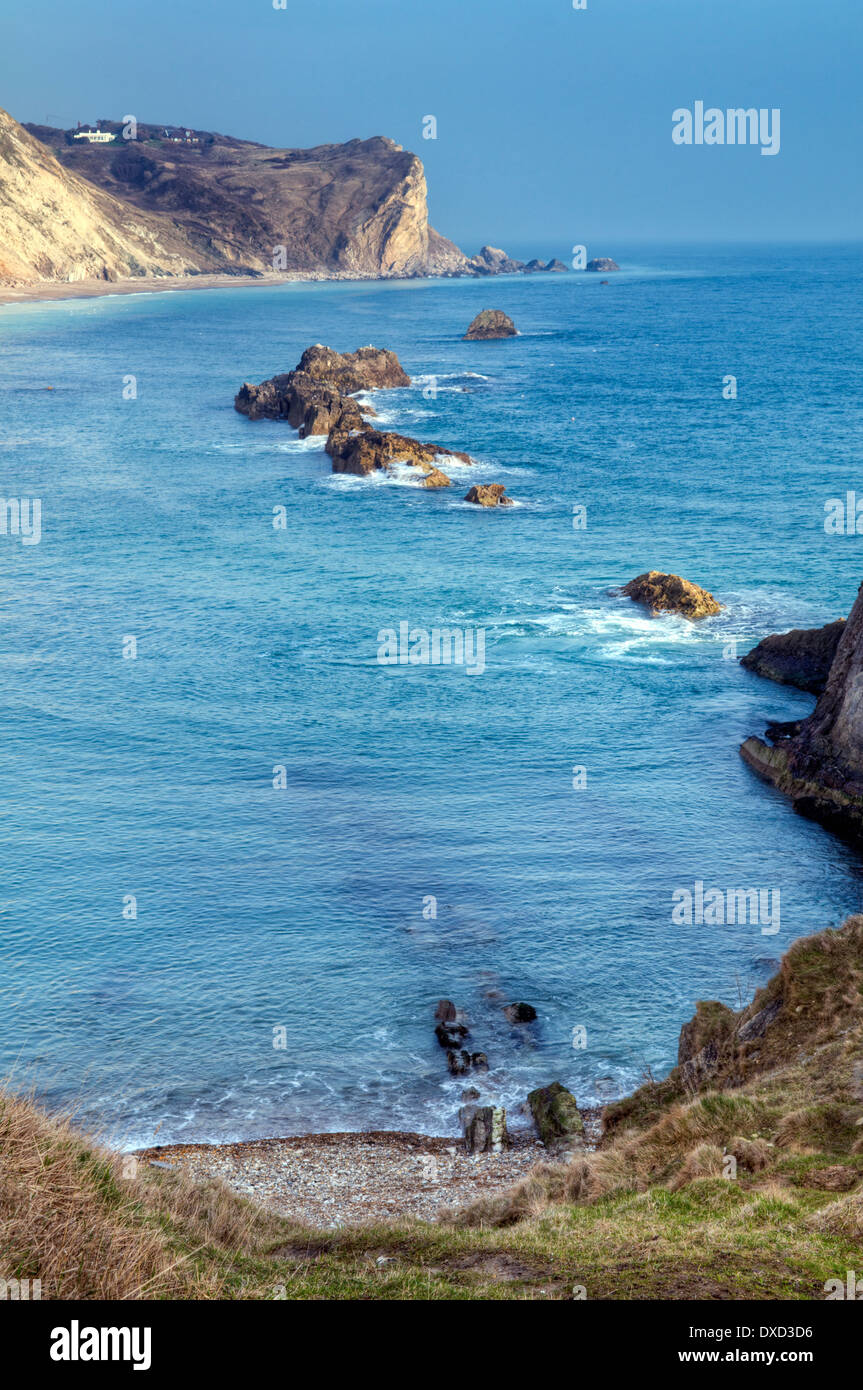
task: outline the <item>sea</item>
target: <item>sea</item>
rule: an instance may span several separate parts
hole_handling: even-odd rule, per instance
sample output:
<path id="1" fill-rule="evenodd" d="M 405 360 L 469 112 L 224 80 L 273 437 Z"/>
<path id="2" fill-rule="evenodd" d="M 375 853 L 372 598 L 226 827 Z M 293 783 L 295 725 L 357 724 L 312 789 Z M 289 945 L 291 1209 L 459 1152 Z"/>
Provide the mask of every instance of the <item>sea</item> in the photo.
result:
<path id="1" fill-rule="evenodd" d="M 862 250 L 855 246 L 611 246 L 621 271 L 433 280 L 304 283 L 12 304 L 0 307 L 0 459 L 6 533 L 0 535 L 0 737 L 3 743 L 0 914 L 0 1069 L 11 1083 L 120 1146 L 388 1128 L 454 1136 L 466 1084 L 523 1127 L 527 1092 L 557 1079 L 589 1107 L 617 1097 L 675 1065 L 679 1030 L 700 998 L 745 1005 L 794 939 L 838 924 L 863 902 L 860 856 L 757 779 L 738 756 L 744 737 L 811 711 L 813 697 L 749 674 L 737 659 L 764 635 L 846 616 L 863 577 L 863 539 L 824 528 L 829 500 L 863 488 Z M 453 486 L 432 491 L 407 467 L 368 479 L 333 474 L 321 437 L 301 440 L 285 421 L 249 421 L 232 406 L 239 385 L 290 370 L 313 342 L 346 352 L 370 343 L 396 352 L 413 384 L 371 396 L 380 426 L 471 453 L 474 465 L 442 464 Z M 712 591 L 724 610 L 704 622 L 650 616 L 617 589 L 649 568 L 678 573 Z M 767 920 L 683 921 L 674 904 L 702 889 L 759 889 L 782 907 Z M 451 1078 L 433 1027 L 440 998 L 462 1009 L 490 1071 Z M 437 628 L 483 642 L 482 662 L 424 663 L 421 636 Z M 519 334 L 500 341 L 464 341 L 469 321 L 485 307 L 509 313 Z M 483 510 L 463 500 L 471 483 L 503 482 L 514 506 Z M 418 661 L 380 659 L 405 623 Z M 511 1025 L 503 1008 L 521 1000 L 537 1009 L 535 1024 Z"/>

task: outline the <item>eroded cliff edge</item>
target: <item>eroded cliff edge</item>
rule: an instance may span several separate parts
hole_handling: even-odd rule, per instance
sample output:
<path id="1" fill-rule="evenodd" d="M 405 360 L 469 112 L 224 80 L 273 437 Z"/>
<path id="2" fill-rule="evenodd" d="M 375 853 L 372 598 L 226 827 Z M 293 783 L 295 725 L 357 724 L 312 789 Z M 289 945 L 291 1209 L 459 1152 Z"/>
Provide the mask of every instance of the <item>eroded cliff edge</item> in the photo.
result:
<path id="1" fill-rule="evenodd" d="M 810 717 L 788 725 L 774 725 L 768 732 L 770 743 L 756 737 L 747 738 L 739 750 L 747 763 L 759 774 L 791 798 L 795 808 L 857 838 L 863 834 L 863 588 L 862 584 L 840 639 L 825 686 Z"/>

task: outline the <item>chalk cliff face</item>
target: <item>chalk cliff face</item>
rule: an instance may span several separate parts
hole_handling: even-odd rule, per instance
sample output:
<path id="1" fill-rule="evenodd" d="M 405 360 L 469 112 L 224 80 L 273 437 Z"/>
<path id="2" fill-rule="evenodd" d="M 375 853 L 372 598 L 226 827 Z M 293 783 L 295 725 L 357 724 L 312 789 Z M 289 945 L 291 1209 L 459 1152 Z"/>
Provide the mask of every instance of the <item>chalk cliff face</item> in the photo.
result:
<path id="1" fill-rule="evenodd" d="M 198 258 L 181 232 L 115 199 L 63 168 L 46 148 L 0 108 L 0 282 L 8 284 L 116 278 L 139 275 L 162 276 L 188 273 L 198 268 Z"/>
<path id="2" fill-rule="evenodd" d="M 863 589 L 862 585 L 840 639 L 824 689 L 811 716 L 797 723 L 772 727 L 772 747 L 755 736 L 746 740 L 741 748 L 742 757 L 761 775 L 790 797 L 798 809 L 860 837 L 863 833 Z"/>

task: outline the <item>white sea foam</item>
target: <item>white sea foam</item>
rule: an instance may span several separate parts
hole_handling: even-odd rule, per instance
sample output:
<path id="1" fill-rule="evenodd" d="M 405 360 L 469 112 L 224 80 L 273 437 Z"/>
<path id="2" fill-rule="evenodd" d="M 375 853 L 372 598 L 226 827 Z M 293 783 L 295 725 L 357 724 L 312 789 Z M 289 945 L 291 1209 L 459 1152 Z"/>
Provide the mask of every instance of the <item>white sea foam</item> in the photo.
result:
<path id="1" fill-rule="evenodd" d="M 509 505 L 502 508 L 486 508 L 470 501 L 470 503 L 463 499 L 458 500 L 452 499 L 449 504 L 450 508 L 468 510 L 472 512 L 483 511 L 493 511 L 507 513 L 514 510 L 518 510 L 530 506 L 524 500 L 514 499 L 509 499 Z"/>
<path id="2" fill-rule="evenodd" d="M 487 381 L 491 379 L 488 375 L 470 371 L 451 373 L 427 373 L 415 375 L 412 379 L 412 386 L 419 386 L 436 385 L 438 389 L 442 389 L 441 383 L 457 384 L 467 381 Z"/>

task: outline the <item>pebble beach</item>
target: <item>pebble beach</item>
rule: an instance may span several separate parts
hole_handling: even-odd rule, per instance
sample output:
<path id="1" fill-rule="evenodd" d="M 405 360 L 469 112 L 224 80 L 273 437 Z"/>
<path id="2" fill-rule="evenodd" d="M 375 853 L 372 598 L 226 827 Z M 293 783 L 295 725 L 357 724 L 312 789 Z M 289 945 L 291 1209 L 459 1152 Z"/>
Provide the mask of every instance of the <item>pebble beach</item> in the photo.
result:
<path id="1" fill-rule="evenodd" d="M 432 1222 L 445 1211 L 506 1191 L 548 1156 L 540 1141 L 531 1136 L 517 1136 L 503 1153 L 469 1155 L 459 1140 L 411 1133 L 374 1132 L 321 1134 L 214 1145 L 201 1144 L 161 1146 L 140 1152 L 138 1157 L 157 1166 L 182 1170 L 198 1179 L 219 1178 L 234 1191 L 291 1220 L 316 1230 L 413 1218 Z"/>

